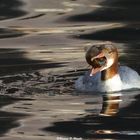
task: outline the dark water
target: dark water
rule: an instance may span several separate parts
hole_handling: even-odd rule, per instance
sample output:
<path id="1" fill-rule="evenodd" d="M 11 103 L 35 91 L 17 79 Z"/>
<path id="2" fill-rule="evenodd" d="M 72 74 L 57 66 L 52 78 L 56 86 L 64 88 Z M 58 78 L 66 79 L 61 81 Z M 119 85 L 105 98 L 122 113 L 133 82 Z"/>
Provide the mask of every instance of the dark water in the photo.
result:
<path id="1" fill-rule="evenodd" d="M 24 118 L 28 116 L 27 114 L 15 112 L 14 114 L 14 112 L 10 112 L 2 111 L 1 109 L 0 113 L 1 114 L 0 117 L 0 136 L 3 136 L 3 134 L 8 132 L 11 128 L 16 127 L 18 127 L 20 124 L 16 121 L 22 118 Z M 21 98 L 16 98 L 8 96 L 0 96 L 0 106 L 2 109 L 2 107 L 13 103 L 21 100 L 32 100 L 30 99 L 25 99 L 23 98 L 19 99 Z"/>
<path id="2" fill-rule="evenodd" d="M 66 137 L 74 137 L 86 139 L 111 139 L 115 140 L 120 139 L 140 139 L 140 113 L 139 109 L 140 101 L 139 90 L 123 91 L 121 98 L 123 102 L 119 103 L 119 113 L 114 117 L 103 117 L 96 115 L 100 112 L 102 104 L 102 95 L 87 95 L 83 100 L 83 95 L 79 95 L 74 89 L 73 85 L 75 80 L 86 71 L 88 70 L 88 66 L 85 61 L 84 56 L 86 48 L 87 48 L 93 44 L 104 41 L 113 41 L 119 50 L 120 58 L 120 63 L 131 67 L 140 73 L 139 48 L 140 44 L 140 26 L 139 22 L 140 18 L 139 11 L 140 13 L 140 0 L 90 0 L 86 1 L 82 0 L 67 0 L 63 1 L 59 0 L 1 0 L 0 3 L 0 84 L 0 93 L 3 95 L 10 95 L 8 96 L 1 96 L 0 101 L 2 117 L 0 121 L 0 134 L 3 135 L 2 139 L 10 139 L 10 137 L 17 139 L 29 139 L 27 138 L 36 139 L 55 139 L 59 136 Z M 81 117 L 81 113 L 67 115 L 61 115 L 53 108 L 57 108 L 64 113 L 68 106 L 68 112 L 75 107 L 76 109 L 84 112 Z M 31 99 L 36 98 L 32 101 L 17 101 L 10 96 L 23 97 L 27 96 Z M 73 100 L 81 105 L 77 107 L 77 105 L 71 106 Z M 35 116 L 33 119 L 26 117 L 28 111 L 28 115 Z M 54 119 L 50 120 L 51 126 L 47 120 L 47 116 Z M 20 119 L 25 126 L 25 128 L 21 126 Z M 54 102 L 54 106 L 49 102 L 50 97 L 52 102 Z M 38 128 L 38 120 L 42 120 Z M 43 100 L 39 97 L 43 95 Z M 44 106 L 39 104 L 43 102 Z M 22 129 L 19 131 L 15 128 Z M 64 102 L 65 106 L 60 102 Z M 8 106 L 12 110 L 8 110 Z"/>

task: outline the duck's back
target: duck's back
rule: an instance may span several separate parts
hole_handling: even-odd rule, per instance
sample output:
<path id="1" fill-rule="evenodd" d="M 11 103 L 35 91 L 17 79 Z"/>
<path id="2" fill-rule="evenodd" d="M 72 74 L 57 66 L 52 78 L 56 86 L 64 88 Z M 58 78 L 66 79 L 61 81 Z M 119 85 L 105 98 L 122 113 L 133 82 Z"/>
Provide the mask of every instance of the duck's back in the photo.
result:
<path id="1" fill-rule="evenodd" d="M 140 88 L 140 77 L 138 73 L 134 70 L 131 68 L 127 66 L 120 66 L 119 69 L 119 73 L 122 83 L 122 89 L 138 88 Z"/>
<path id="2" fill-rule="evenodd" d="M 85 75 L 79 77 L 77 81 L 76 79 L 75 86 L 76 90 L 83 92 L 86 92 L 99 91 L 99 90 L 101 87 L 100 83 L 101 85 L 100 76 L 101 78 L 101 73 L 99 72 L 94 75 L 95 76 L 90 76 L 90 72 L 89 71 L 85 73 Z"/>

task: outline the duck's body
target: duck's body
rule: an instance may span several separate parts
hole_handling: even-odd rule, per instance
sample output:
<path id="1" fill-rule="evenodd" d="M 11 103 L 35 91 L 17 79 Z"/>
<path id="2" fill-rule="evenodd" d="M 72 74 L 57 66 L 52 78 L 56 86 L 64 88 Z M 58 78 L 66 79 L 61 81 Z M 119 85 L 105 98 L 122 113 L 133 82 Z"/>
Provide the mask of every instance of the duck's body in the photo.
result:
<path id="1" fill-rule="evenodd" d="M 120 66 L 118 69 L 118 74 L 115 75 L 111 78 L 107 80 L 102 81 L 101 78 L 101 72 L 96 73 L 94 76 L 90 76 L 90 71 L 86 72 L 84 76 L 79 77 L 79 78 L 75 83 L 75 87 L 78 91 L 85 92 L 94 92 L 92 91 L 101 92 L 105 92 L 118 91 L 125 90 L 133 88 L 140 88 L 140 77 L 138 73 L 134 70 L 129 67 L 125 66 Z"/>
<path id="2" fill-rule="evenodd" d="M 119 91 L 128 89 L 133 88 L 140 88 L 140 77 L 138 73 L 134 70 L 126 66 L 118 66 L 118 53 L 117 49 L 114 45 L 110 44 L 105 44 L 103 45 L 93 46 L 87 51 L 86 56 L 87 63 L 91 65 L 92 67 L 91 71 L 85 73 L 85 75 L 80 77 L 76 82 L 75 84 L 75 88 L 80 91 L 89 92 L 96 91 L 100 92 L 104 92 Z"/>

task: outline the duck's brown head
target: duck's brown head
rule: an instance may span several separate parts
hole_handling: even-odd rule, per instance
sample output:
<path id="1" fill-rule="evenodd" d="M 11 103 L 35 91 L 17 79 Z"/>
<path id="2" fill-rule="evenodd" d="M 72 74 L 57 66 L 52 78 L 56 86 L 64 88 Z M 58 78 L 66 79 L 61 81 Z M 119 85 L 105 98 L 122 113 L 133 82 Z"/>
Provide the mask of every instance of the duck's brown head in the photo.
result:
<path id="1" fill-rule="evenodd" d="M 91 65 L 92 66 L 91 75 L 92 75 L 100 71 L 106 70 L 109 69 L 109 68 L 114 66 L 115 69 L 115 64 L 118 64 L 118 54 L 117 49 L 113 44 L 109 42 L 109 43 L 100 44 L 94 45 L 87 50 L 86 55 L 86 59 L 87 63 Z"/>

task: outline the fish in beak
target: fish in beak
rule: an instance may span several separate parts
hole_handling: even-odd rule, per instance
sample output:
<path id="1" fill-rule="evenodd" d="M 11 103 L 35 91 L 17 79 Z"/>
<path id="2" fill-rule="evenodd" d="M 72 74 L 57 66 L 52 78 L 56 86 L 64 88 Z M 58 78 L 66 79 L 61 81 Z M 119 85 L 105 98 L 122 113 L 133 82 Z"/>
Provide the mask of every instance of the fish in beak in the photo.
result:
<path id="1" fill-rule="evenodd" d="M 102 52 L 100 53 L 96 56 L 91 58 L 91 60 L 93 63 L 92 64 L 92 68 L 90 74 L 90 76 L 92 76 L 98 72 L 102 71 L 102 70 L 106 64 L 107 62 L 107 58 L 106 58 L 104 53 Z"/>

